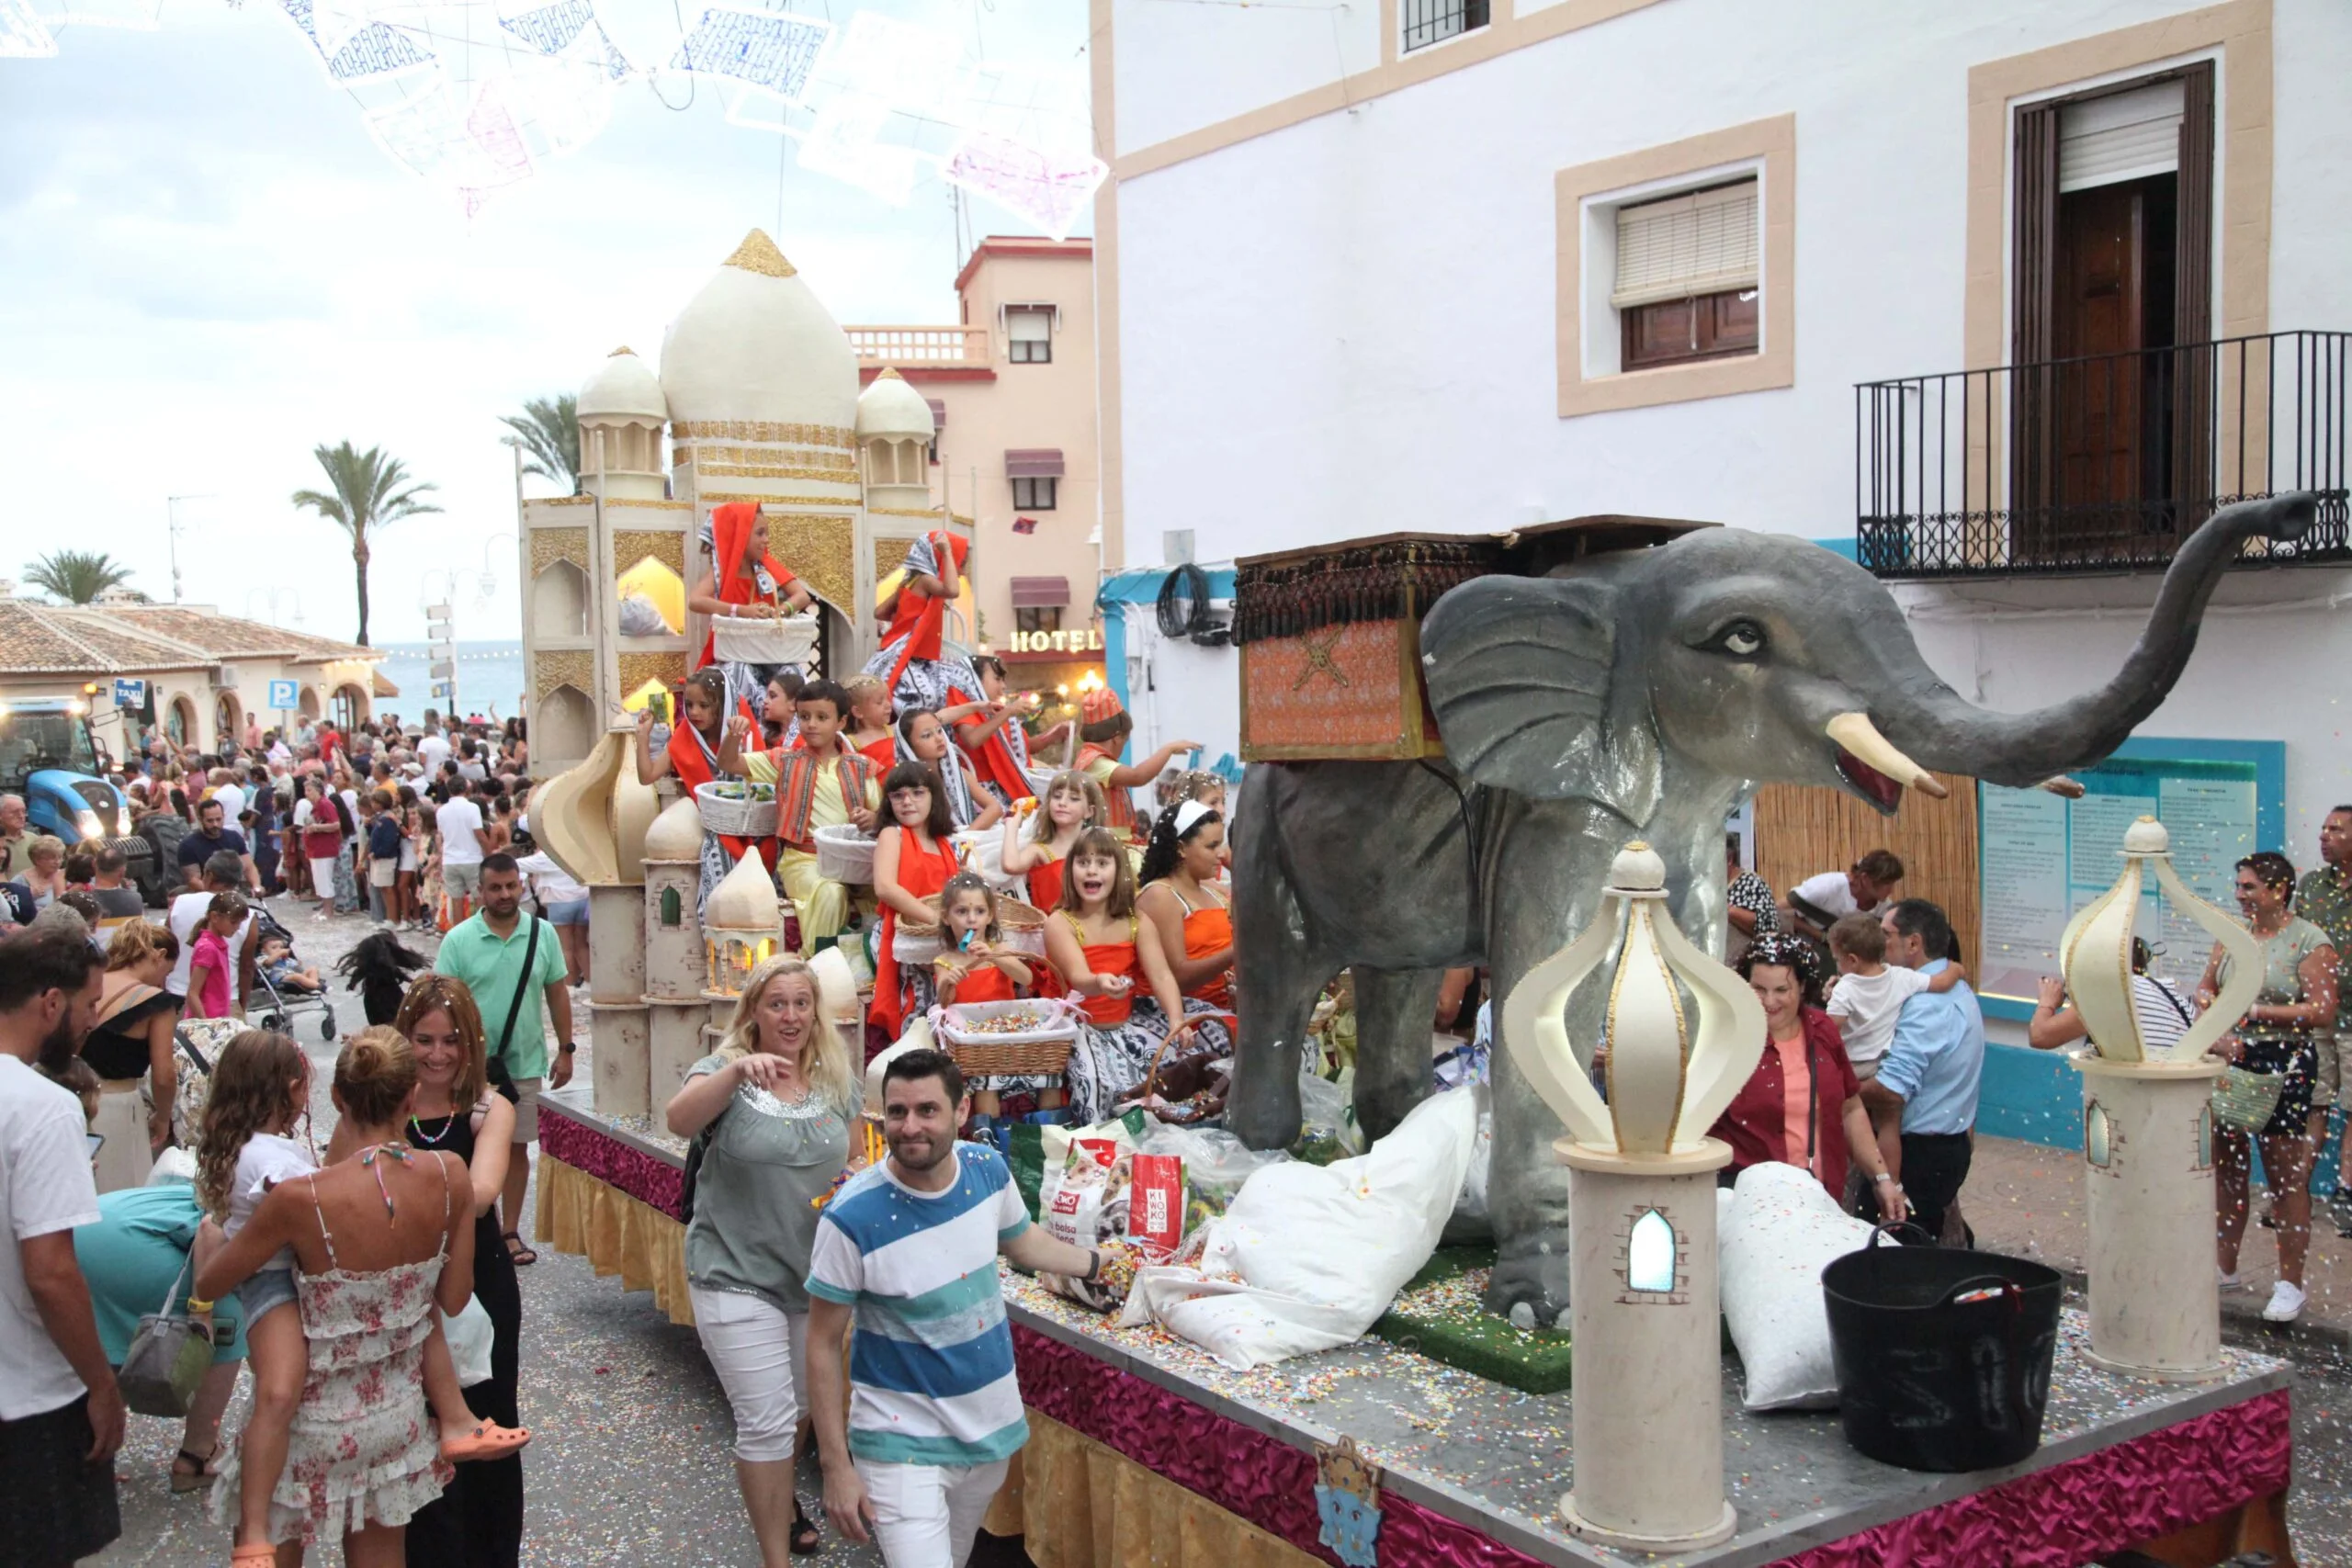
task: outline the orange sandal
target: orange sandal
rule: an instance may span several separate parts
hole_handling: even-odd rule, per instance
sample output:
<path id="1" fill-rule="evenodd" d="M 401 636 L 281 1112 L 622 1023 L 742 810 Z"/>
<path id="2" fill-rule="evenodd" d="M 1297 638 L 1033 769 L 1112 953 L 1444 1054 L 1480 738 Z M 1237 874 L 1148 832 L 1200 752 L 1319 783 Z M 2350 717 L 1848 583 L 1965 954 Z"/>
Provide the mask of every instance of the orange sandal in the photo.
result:
<path id="1" fill-rule="evenodd" d="M 276 1546 L 266 1543 L 253 1543 L 233 1548 L 231 1561 L 232 1568 L 237 1564 L 274 1564 L 277 1559 Z"/>
<path id="2" fill-rule="evenodd" d="M 453 1463 L 504 1458 L 517 1452 L 530 1441 L 528 1428 L 506 1428 L 493 1422 L 481 1422 L 469 1432 L 441 1438 L 439 1448 L 441 1458 Z"/>

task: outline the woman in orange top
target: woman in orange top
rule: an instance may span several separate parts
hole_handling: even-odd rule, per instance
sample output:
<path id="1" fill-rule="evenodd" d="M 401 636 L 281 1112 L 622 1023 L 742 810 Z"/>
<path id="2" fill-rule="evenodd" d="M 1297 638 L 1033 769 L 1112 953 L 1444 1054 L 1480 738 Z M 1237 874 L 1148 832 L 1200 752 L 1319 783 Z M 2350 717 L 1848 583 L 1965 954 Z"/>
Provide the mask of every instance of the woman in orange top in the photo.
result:
<path id="1" fill-rule="evenodd" d="M 1055 775 L 1045 791 L 1042 810 L 1034 795 L 1004 820 L 1001 867 L 1007 876 L 1025 876 L 1030 904 L 1041 910 L 1055 910 L 1061 903 L 1067 858 L 1080 834 L 1089 828 L 1107 825 L 1107 806 L 1099 785 L 1084 773 L 1064 772 Z"/>
<path id="2" fill-rule="evenodd" d="M 952 829 L 944 792 L 931 770 L 910 761 L 894 766 L 884 781 L 885 803 L 894 821 L 877 835 L 873 869 L 875 894 L 882 908 L 874 997 L 868 1017 L 895 1042 L 903 1032 L 906 1022 L 926 1011 L 935 998 L 932 973 L 926 964 L 901 969 L 893 955 L 897 928 L 904 921 L 935 925 L 937 917 L 920 900 L 941 892 L 960 869 L 950 841 Z"/>
<path id="3" fill-rule="evenodd" d="M 1137 917 L 1132 864 L 1119 840 L 1106 829 L 1092 827 L 1080 836 L 1070 854 L 1060 906 L 1046 929 L 1047 956 L 1080 999 L 1086 1023 L 1069 1061 L 1068 1077 L 1072 1120 L 1081 1124 L 1100 1122 L 1139 1092 L 1163 1043 L 1177 1053 L 1194 1036 L 1196 1024 L 1188 1017 L 1157 925 Z M 1134 995 L 1139 985 L 1148 990 L 1141 999 Z"/>
<path id="4" fill-rule="evenodd" d="M 1156 821 L 1144 853 L 1138 907 L 1147 919 L 1157 926 L 1182 993 L 1224 1010 L 1232 1007 L 1233 928 L 1228 903 L 1216 886 L 1224 841 L 1222 815 L 1200 800 L 1182 800 L 1168 807 Z"/>

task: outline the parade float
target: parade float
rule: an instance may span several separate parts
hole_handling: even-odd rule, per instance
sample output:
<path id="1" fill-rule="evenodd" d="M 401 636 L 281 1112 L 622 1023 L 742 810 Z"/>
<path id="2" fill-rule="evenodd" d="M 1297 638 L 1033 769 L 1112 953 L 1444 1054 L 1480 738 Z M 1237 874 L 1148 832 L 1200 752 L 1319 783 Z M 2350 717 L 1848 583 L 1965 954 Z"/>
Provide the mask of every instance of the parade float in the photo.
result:
<path id="1" fill-rule="evenodd" d="M 1756 1061 L 1754 1003 L 1721 966 L 1724 816 L 1764 781 L 1829 784 L 1890 809 L 1939 769 L 2025 786 L 2109 753 L 2177 679 L 2214 579 L 2249 538 L 2293 536 L 2310 512 L 2294 499 L 2227 509 L 2182 548 L 2140 649 L 2110 685 L 2051 713 L 2000 716 L 1966 709 L 1926 670 L 1883 588 L 1803 542 L 1678 522 L 1607 516 L 1503 536 L 1385 536 L 1243 564 L 1238 620 L 1252 761 L 1234 814 L 1240 1031 L 1229 1122 L 1240 1142 L 1177 1144 L 1138 1118 L 1050 1145 L 1074 1179 L 1098 1143 L 1108 1179 L 1069 1205 L 1151 1244 L 1119 1271 L 1125 1298 L 1007 1273 L 1004 1283 L 1032 1438 L 989 1521 L 1042 1564 L 1625 1564 L 2081 1563 L 2134 1550 L 2166 1564 L 2211 1564 L 2258 1547 L 2284 1561 L 2290 1437 L 2284 1365 L 2218 1344 L 2211 1307 L 2211 1171 L 2189 1172 L 2208 1066 L 2140 1059 L 2101 970 L 2129 890 L 2077 922 L 2066 960 L 2097 1045 L 2084 1069 L 2092 1294 L 2001 1370 L 2012 1460 L 1974 1472 L 1907 1468 L 1866 1456 L 1836 1409 L 1750 1407 L 1756 1376 L 1718 1326 L 1718 1158 L 1706 1122 Z M 534 721 L 568 768 L 534 811 L 542 844 L 591 891 L 595 970 L 589 1072 L 543 1100 L 538 1235 L 689 1322 L 680 1202 L 685 1152 L 660 1118 L 686 1066 L 707 1050 L 748 967 L 784 940 L 786 911 L 755 856 L 698 897 L 701 814 L 689 797 L 636 784 L 624 707 L 684 678 L 692 628 L 624 613 L 624 575 L 687 578 L 720 468 L 752 483 L 817 597 L 825 659 L 861 658 L 876 554 L 899 514 L 870 504 L 857 461 L 855 371 L 828 317 L 763 241 L 750 242 L 673 330 L 660 374 L 609 365 L 582 399 L 588 493 L 526 507 Z M 1339 970 L 1352 968 L 1358 1043 L 1353 1109 L 1373 1146 L 1322 1168 L 1283 1154 L 1300 1134 L 1300 1025 Z M 1502 1021 L 1491 1087 L 1430 1093 L 1426 1026 L 1440 969 L 1488 964 Z M 860 975 L 832 949 L 818 964 L 824 1015 L 854 1040 Z M 1437 1245 L 1474 1191 L 1495 1239 L 1487 1253 Z M 1822 1289 L 1808 1279 L 1786 1328 L 1831 1353 Z M 2164 877 L 2163 843 L 2144 831 L 2125 846 L 2132 875 Z M 683 455 L 663 484 L 655 439 L 666 420 Z M 2170 1292 L 2182 1305 L 2148 1325 L 2134 1302 Z M 1160 1150 L 1184 1149 L 1170 1206 Z M 1604 1038 L 1615 1054 L 1602 1090 L 1590 1076 Z"/>

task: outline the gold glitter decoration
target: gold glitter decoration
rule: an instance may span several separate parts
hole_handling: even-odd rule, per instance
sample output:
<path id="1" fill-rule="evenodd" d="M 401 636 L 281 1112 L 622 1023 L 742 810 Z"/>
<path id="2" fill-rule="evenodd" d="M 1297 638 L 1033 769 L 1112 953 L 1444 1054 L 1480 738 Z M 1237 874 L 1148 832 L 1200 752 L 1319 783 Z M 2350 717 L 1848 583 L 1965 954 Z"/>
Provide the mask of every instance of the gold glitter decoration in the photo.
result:
<path id="1" fill-rule="evenodd" d="M 559 686 L 568 685 L 592 700 L 594 689 L 593 654 L 586 649 L 541 650 L 533 657 L 533 693 L 536 699 L 544 700 Z"/>
<path id="2" fill-rule="evenodd" d="M 785 513 L 769 518 L 771 551 L 820 597 L 845 612 L 854 604 L 854 521 L 847 516 Z"/>
<path id="3" fill-rule="evenodd" d="M 684 536 L 682 532 L 664 530 L 617 530 L 612 535 L 613 546 L 612 557 L 617 572 L 627 572 L 640 560 L 649 558 L 660 562 L 682 578 L 684 574 Z M 634 686 L 624 682 L 624 690 L 635 690 Z"/>
<path id="4" fill-rule="evenodd" d="M 693 504 L 687 502 L 666 499 L 635 498 L 610 498 L 605 502 L 607 510 L 629 508 L 650 510 L 664 510 L 693 511 Z"/>
<path id="5" fill-rule="evenodd" d="M 915 517 L 935 520 L 941 515 L 936 509 L 912 509 L 869 506 L 866 510 L 870 514 L 894 516 Z M 953 522 L 969 525 L 973 521 L 968 515 L 951 513 L 947 514 Z"/>
<path id="6" fill-rule="evenodd" d="M 588 532 L 582 527 L 559 527 L 529 530 L 528 534 L 532 574 L 535 579 L 557 560 L 568 561 L 584 573 L 588 570 Z"/>
<path id="7" fill-rule="evenodd" d="M 736 478 L 799 479 L 854 485 L 858 481 L 854 470 L 840 471 L 814 468 L 696 462 L 695 467 L 701 475 Z"/>
<path id="8" fill-rule="evenodd" d="M 609 354 L 607 357 L 634 356 L 633 350 L 626 344 L 616 348 Z"/>
<path id="9" fill-rule="evenodd" d="M 797 271 L 764 231 L 753 229 L 723 265 L 763 276 L 787 279 L 797 275 Z"/>
<path id="10" fill-rule="evenodd" d="M 717 421 L 672 421 L 673 440 L 708 439 L 838 447 L 854 451 L 856 444 L 854 428 L 820 424 L 737 420 Z"/>
<path id="11" fill-rule="evenodd" d="M 813 468 L 854 473 L 857 460 L 852 453 L 836 449 L 806 451 L 780 450 L 767 446 L 749 446 L 718 444 L 691 446 L 680 444 L 674 448 L 677 459 L 705 465 L 726 463 L 757 464 L 778 459 L 796 461 Z"/>
<path id="12" fill-rule="evenodd" d="M 854 509 L 859 505 L 857 500 L 832 496 L 770 494 L 704 491 L 698 492 L 699 502 L 706 506 L 735 502 L 759 502 L 764 507 L 796 505 L 829 508 Z"/>
<path id="13" fill-rule="evenodd" d="M 564 507 L 592 505 L 595 497 L 583 493 L 560 497 L 535 497 L 526 499 L 524 503 L 526 510 L 535 507 Z"/>
<path id="14" fill-rule="evenodd" d="M 687 672 L 685 654 L 682 651 L 666 652 L 631 652 L 620 654 L 617 659 L 618 688 L 627 694 L 640 691 L 648 682 L 657 682 L 667 687 L 674 687 L 683 682 Z"/>

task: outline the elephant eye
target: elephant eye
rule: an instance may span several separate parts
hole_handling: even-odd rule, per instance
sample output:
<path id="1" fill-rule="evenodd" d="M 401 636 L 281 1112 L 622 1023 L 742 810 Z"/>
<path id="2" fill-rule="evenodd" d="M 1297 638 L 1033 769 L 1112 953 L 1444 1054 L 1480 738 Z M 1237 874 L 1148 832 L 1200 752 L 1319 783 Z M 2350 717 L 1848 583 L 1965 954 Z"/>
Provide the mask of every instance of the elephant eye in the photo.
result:
<path id="1" fill-rule="evenodd" d="M 1742 618 L 1732 621 L 1720 629 L 1702 646 L 1740 658 L 1754 658 L 1764 649 L 1767 641 L 1764 628 L 1754 620 Z"/>

